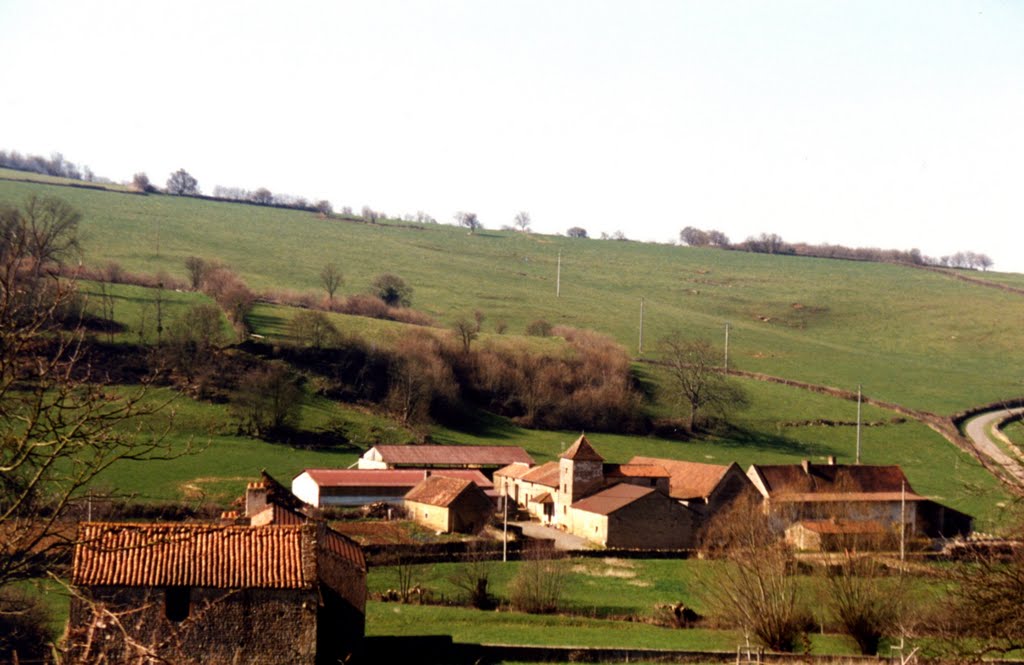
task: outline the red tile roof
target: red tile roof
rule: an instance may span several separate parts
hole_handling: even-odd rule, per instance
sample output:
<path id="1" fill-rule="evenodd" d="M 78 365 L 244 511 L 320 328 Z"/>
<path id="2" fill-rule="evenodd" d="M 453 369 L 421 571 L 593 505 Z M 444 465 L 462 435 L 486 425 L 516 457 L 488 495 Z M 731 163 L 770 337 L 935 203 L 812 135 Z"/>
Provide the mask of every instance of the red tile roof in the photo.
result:
<path id="1" fill-rule="evenodd" d="M 630 460 L 630 464 L 653 464 L 660 465 L 666 469 L 670 475 L 669 490 L 670 496 L 677 499 L 689 499 L 706 498 L 713 492 L 731 466 L 639 456 L 635 456 Z"/>
<path id="2" fill-rule="evenodd" d="M 667 478 L 671 475 L 663 466 L 652 464 L 645 464 L 629 463 L 627 464 L 605 464 L 604 469 L 604 474 L 606 478 L 622 477 Z"/>
<path id="3" fill-rule="evenodd" d="M 472 481 L 435 475 L 424 479 L 405 495 L 404 500 L 442 507 L 446 507 L 456 500 L 459 496 L 473 485 Z"/>
<path id="4" fill-rule="evenodd" d="M 314 543 L 324 551 L 340 557 L 364 571 L 367 567 L 362 550 L 355 542 L 321 524 L 252 526 L 229 526 L 195 524 L 85 523 L 80 526 L 72 570 L 72 582 L 79 585 L 134 586 L 192 586 L 222 588 L 309 588 L 316 582 L 316 563 L 305 559 L 315 555 Z"/>
<path id="5" fill-rule="evenodd" d="M 550 461 L 542 465 L 535 467 L 525 474 L 520 477 L 521 481 L 557 488 L 559 484 L 559 463 L 554 461 Z"/>
<path id="6" fill-rule="evenodd" d="M 639 499 L 655 492 L 654 489 L 641 487 L 627 483 L 621 483 L 587 497 L 572 504 L 572 508 L 601 515 L 609 515 Z"/>
<path id="7" fill-rule="evenodd" d="M 523 448 L 514 446 L 408 445 L 378 445 L 373 448 L 380 454 L 382 461 L 389 464 L 416 465 L 430 466 L 435 465 L 463 465 L 502 466 L 515 462 L 533 464 L 534 460 Z"/>
<path id="8" fill-rule="evenodd" d="M 512 463 L 494 472 L 495 477 L 500 476 L 512 478 L 520 478 L 534 468 L 523 463 Z"/>
<path id="9" fill-rule="evenodd" d="M 586 438 L 585 435 L 581 435 L 568 450 L 565 451 L 560 457 L 566 459 L 581 461 L 604 461 L 604 458 L 599 455 Z"/>
<path id="10" fill-rule="evenodd" d="M 780 494 L 857 493 L 878 493 L 899 494 L 904 487 L 908 495 L 915 494 L 899 466 L 842 465 L 812 464 L 807 463 L 806 468 L 801 464 L 785 465 L 755 465 L 751 468 L 763 480 L 770 497 Z"/>
<path id="11" fill-rule="evenodd" d="M 493 487 L 493 483 L 480 471 L 473 469 L 454 469 L 436 470 L 414 469 L 308 469 L 304 471 L 320 488 L 339 487 L 413 487 L 429 475 L 433 475 L 470 480 L 480 487 L 485 489 Z"/>
<path id="12" fill-rule="evenodd" d="M 200 524 L 145 524 L 87 523 L 80 527 L 73 563 L 72 582 L 79 585 L 146 586 L 193 586 L 223 588 L 261 587 L 266 588 L 308 588 L 316 581 L 307 577 L 307 572 L 316 569 L 303 566 L 303 526 L 219 526 Z"/>

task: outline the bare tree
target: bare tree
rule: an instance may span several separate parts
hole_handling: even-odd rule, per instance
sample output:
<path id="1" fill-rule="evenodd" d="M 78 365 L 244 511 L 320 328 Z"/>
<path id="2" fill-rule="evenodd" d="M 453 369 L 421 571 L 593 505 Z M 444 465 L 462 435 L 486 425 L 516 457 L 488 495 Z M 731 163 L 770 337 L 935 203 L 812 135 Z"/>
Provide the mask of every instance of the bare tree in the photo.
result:
<path id="1" fill-rule="evenodd" d="M 705 246 L 710 244 L 710 238 L 708 233 L 692 226 L 688 226 L 681 230 L 679 235 L 680 241 L 690 246 Z"/>
<path id="2" fill-rule="evenodd" d="M 342 273 L 335 263 L 328 263 L 321 271 L 319 275 L 321 284 L 327 293 L 331 304 L 333 304 L 335 292 L 344 282 Z"/>
<path id="3" fill-rule="evenodd" d="M 847 548 L 840 556 L 825 556 L 824 605 L 829 608 L 841 627 L 856 643 L 861 653 L 865 655 L 876 655 L 883 636 L 896 634 L 900 625 L 907 591 L 904 575 L 888 576 L 885 568 L 874 555 L 861 554 Z"/>
<path id="4" fill-rule="evenodd" d="M 525 233 L 530 231 L 531 218 L 528 212 L 524 211 L 520 211 L 515 215 L 514 222 L 515 227 L 520 231 Z"/>
<path id="5" fill-rule="evenodd" d="M 268 205 L 274 202 L 274 197 L 271 191 L 265 187 L 261 187 L 251 193 L 249 199 L 254 203 L 261 205 Z"/>
<path id="6" fill-rule="evenodd" d="M 0 587 L 17 579 L 37 575 L 48 567 L 56 551 L 70 544 L 63 521 L 97 475 L 119 461 L 164 459 L 186 452 L 174 449 L 158 434 L 145 429 L 145 418 L 166 405 L 147 396 L 148 381 L 132 390 L 111 390 L 89 356 L 81 323 L 67 317 L 64 310 L 75 298 L 75 282 L 58 278 L 54 268 L 78 246 L 74 236 L 79 214 L 64 203 L 53 201 L 41 206 L 29 203 L 24 210 L 0 209 L 0 534 Z"/>
<path id="7" fill-rule="evenodd" d="M 237 419 L 240 431 L 259 437 L 273 436 L 295 425 L 299 417 L 303 396 L 296 375 L 284 364 L 273 363 L 252 370 L 241 380 L 239 389 L 232 398 L 230 409 Z"/>
<path id="8" fill-rule="evenodd" d="M 192 290 L 199 290 L 202 285 L 203 279 L 208 268 L 207 262 L 202 258 L 194 256 L 189 256 L 185 261 L 185 266 L 189 279 L 189 283 Z"/>
<path id="9" fill-rule="evenodd" d="M 166 185 L 167 193 L 175 195 L 192 196 L 199 193 L 198 183 L 196 179 L 183 169 L 179 170 L 171 174 Z"/>
<path id="10" fill-rule="evenodd" d="M 737 385 L 731 382 L 722 370 L 723 362 L 719 353 L 705 340 L 684 338 L 677 333 L 661 339 L 659 345 L 662 361 L 669 371 L 671 390 L 676 399 L 688 406 L 688 429 L 692 431 L 705 420 L 704 413 L 710 409 L 724 416 L 731 408 L 744 408 L 749 404 L 745 392 Z"/>
<path id="11" fill-rule="evenodd" d="M 452 329 L 458 338 L 462 346 L 464 353 L 469 354 L 471 343 L 478 337 L 479 331 L 479 327 L 477 323 L 468 319 L 467 317 L 459 317 L 453 324 Z"/>
<path id="12" fill-rule="evenodd" d="M 464 557 L 449 577 L 449 582 L 467 594 L 470 605 L 478 609 L 492 609 L 497 605 L 496 600 L 490 592 L 489 584 L 495 565 L 491 555 L 492 553 L 481 540 L 474 540 L 469 543 Z"/>
<path id="13" fill-rule="evenodd" d="M 797 580 L 788 574 L 793 559 L 791 550 L 781 539 L 781 532 L 763 512 L 760 502 L 751 496 L 736 501 L 713 518 L 705 534 L 702 547 L 706 556 L 726 559 L 726 568 L 709 569 L 698 581 L 700 591 L 713 612 L 730 624 L 734 625 L 766 647 L 777 651 L 791 652 L 804 645 L 809 621 Z"/>
<path id="14" fill-rule="evenodd" d="M 966 560 L 950 568 L 947 575 L 955 590 L 949 595 L 954 601 L 950 611 L 950 623 L 954 650 L 962 655 L 979 658 L 984 655 L 1004 655 L 1012 651 L 1024 649 L 1024 593 L 1024 546 L 1019 545 L 1024 529 L 1024 525 L 1015 529 L 1016 541 L 988 546 L 980 544 L 973 548 Z"/>
<path id="15" fill-rule="evenodd" d="M 578 226 L 573 226 L 575 227 L 570 227 L 567 231 L 567 236 L 571 238 L 586 238 L 588 237 L 586 229 Z"/>
<path id="16" fill-rule="evenodd" d="M 471 234 L 482 228 L 482 224 L 480 222 L 476 213 L 459 211 L 455 215 L 455 219 L 459 225 L 468 228 Z"/>
<path id="17" fill-rule="evenodd" d="M 554 550 L 537 545 L 524 550 L 517 572 L 510 585 L 510 600 L 514 608 L 531 613 L 551 613 L 557 611 L 561 601 L 566 581 L 566 569 Z"/>

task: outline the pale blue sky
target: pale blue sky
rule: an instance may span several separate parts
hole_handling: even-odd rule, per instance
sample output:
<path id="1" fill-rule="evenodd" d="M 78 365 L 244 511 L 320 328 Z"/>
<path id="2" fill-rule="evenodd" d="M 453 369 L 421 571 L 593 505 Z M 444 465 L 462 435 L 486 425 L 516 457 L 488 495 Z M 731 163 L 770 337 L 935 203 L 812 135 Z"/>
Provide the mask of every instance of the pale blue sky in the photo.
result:
<path id="1" fill-rule="evenodd" d="M 595 235 L 620 229 L 630 238 L 670 242 L 684 225 L 721 229 L 735 241 L 763 232 L 776 232 L 787 240 L 920 249 L 932 257 L 967 249 L 988 253 L 998 269 L 1024 271 L 1021 223 L 1024 211 L 1024 2 L 984 2 L 726 2 L 483 2 L 64 2 L 0 0 L 0 39 L 6 55 L 0 70 L 0 148 L 45 154 L 56 151 L 118 181 L 144 170 L 159 184 L 179 166 L 189 170 L 207 193 L 218 184 L 330 199 L 336 207 L 368 205 L 398 215 L 422 210 L 447 223 L 458 209 L 476 211 L 487 227 L 510 224 L 518 209 L 531 212 L 536 230 L 556 233 L 579 224 Z"/>

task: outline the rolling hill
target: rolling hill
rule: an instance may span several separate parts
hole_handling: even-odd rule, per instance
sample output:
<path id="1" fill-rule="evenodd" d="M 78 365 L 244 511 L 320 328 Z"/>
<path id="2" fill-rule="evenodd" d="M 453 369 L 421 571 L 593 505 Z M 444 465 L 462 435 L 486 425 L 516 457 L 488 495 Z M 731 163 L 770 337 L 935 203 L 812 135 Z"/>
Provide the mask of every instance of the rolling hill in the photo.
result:
<path id="1" fill-rule="evenodd" d="M 16 204 L 31 194 L 63 197 L 82 212 L 83 262 L 95 267 L 112 261 L 131 271 L 185 276 L 184 261 L 190 255 L 223 261 L 236 270 L 253 289 L 318 290 L 318 272 L 328 261 L 338 264 L 345 275 L 344 294 L 366 291 L 375 274 L 397 272 L 414 287 L 413 306 L 430 314 L 442 325 L 479 309 L 486 315 L 484 344 L 501 321 L 516 335 L 535 319 L 607 332 L 639 359 L 656 359 L 656 339 L 674 331 L 721 343 L 726 322 L 730 325 L 730 365 L 739 369 L 852 390 L 862 383 L 866 396 L 945 416 L 975 405 L 1024 395 L 1020 368 L 1024 359 L 1024 331 L 1015 312 L 1024 304 L 1024 295 L 957 280 L 943 274 L 904 266 L 734 252 L 663 245 L 482 230 L 474 234 L 448 225 L 371 224 L 320 217 L 311 213 L 197 199 L 99 190 L 24 181 L 24 175 L 0 170 L 0 201 Z M 754 406 L 738 417 L 732 438 L 679 443 L 644 437 L 597 436 L 595 443 L 617 461 L 635 453 L 747 463 L 789 460 L 835 454 L 849 460 L 854 428 L 808 424 L 822 420 L 853 421 L 856 408 L 848 401 L 746 380 Z M 904 464 L 915 488 L 990 519 L 997 519 L 995 504 L 1005 499 L 995 482 L 970 459 L 920 423 L 889 423 L 893 413 L 868 408 L 864 418 L 879 423 L 864 433 L 867 462 Z M 571 433 L 523 431 L 499 419 L 459 429 L 437 428 L 431 437 L 440 442 L 499 440 L 524 445 L 542 459 L 556 455 Z M 319 459 L 316 452 L 279 460 L 281 476 L 315 463 L 334 465 L 354 457 L 355 452 Z M 290 310 L 261 305 L 257 332 L 279 335 Z M 352 330 L 398 326 L 337 315 L 339 327 Z M 214 406 L 193 406 L 208 413 L 216 437 L 227 436 Z M 250 474 L 243 454 L 236 469 L 222 468 L 221 478 Z M 1019 275 L 994 274 L 991 280 L 1017 286 L 1024 283 Z M 644 301 L 644 350 L 638 353 L 640 301 Z M 638 371 L 658 383 L 658 368 L 638 365 Z M 169 485 L 152 496 L 166 498 L 175 492 Z M 560 296 L 555 297 L 559 255 L 561 263 Z M 565 226 L 586 226 L 586 220 L 566 220 Z M 650 408 L 670 412 L 671 405 L 656 403 Z M 267 443 L 252 442 L 253 457 Z"/>

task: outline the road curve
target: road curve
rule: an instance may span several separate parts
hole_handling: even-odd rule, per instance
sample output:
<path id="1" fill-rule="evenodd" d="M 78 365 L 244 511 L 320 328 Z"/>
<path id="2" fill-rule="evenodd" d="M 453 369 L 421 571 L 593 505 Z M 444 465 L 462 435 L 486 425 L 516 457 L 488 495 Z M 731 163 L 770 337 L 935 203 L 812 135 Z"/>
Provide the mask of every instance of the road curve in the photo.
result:
<path id="1" fill-rule="evenodd" d="M 1016 459 L 1006 454 L 989 436 L 988 432 L 993 424 L 1004 420 L 1014 415 L 1024 413 L 1024 407 L 986 412 L 965 422 L 965 433 L 978 451 L 998 464 L 1022 487 L 1024 487 L 1024 466 Z"/>

